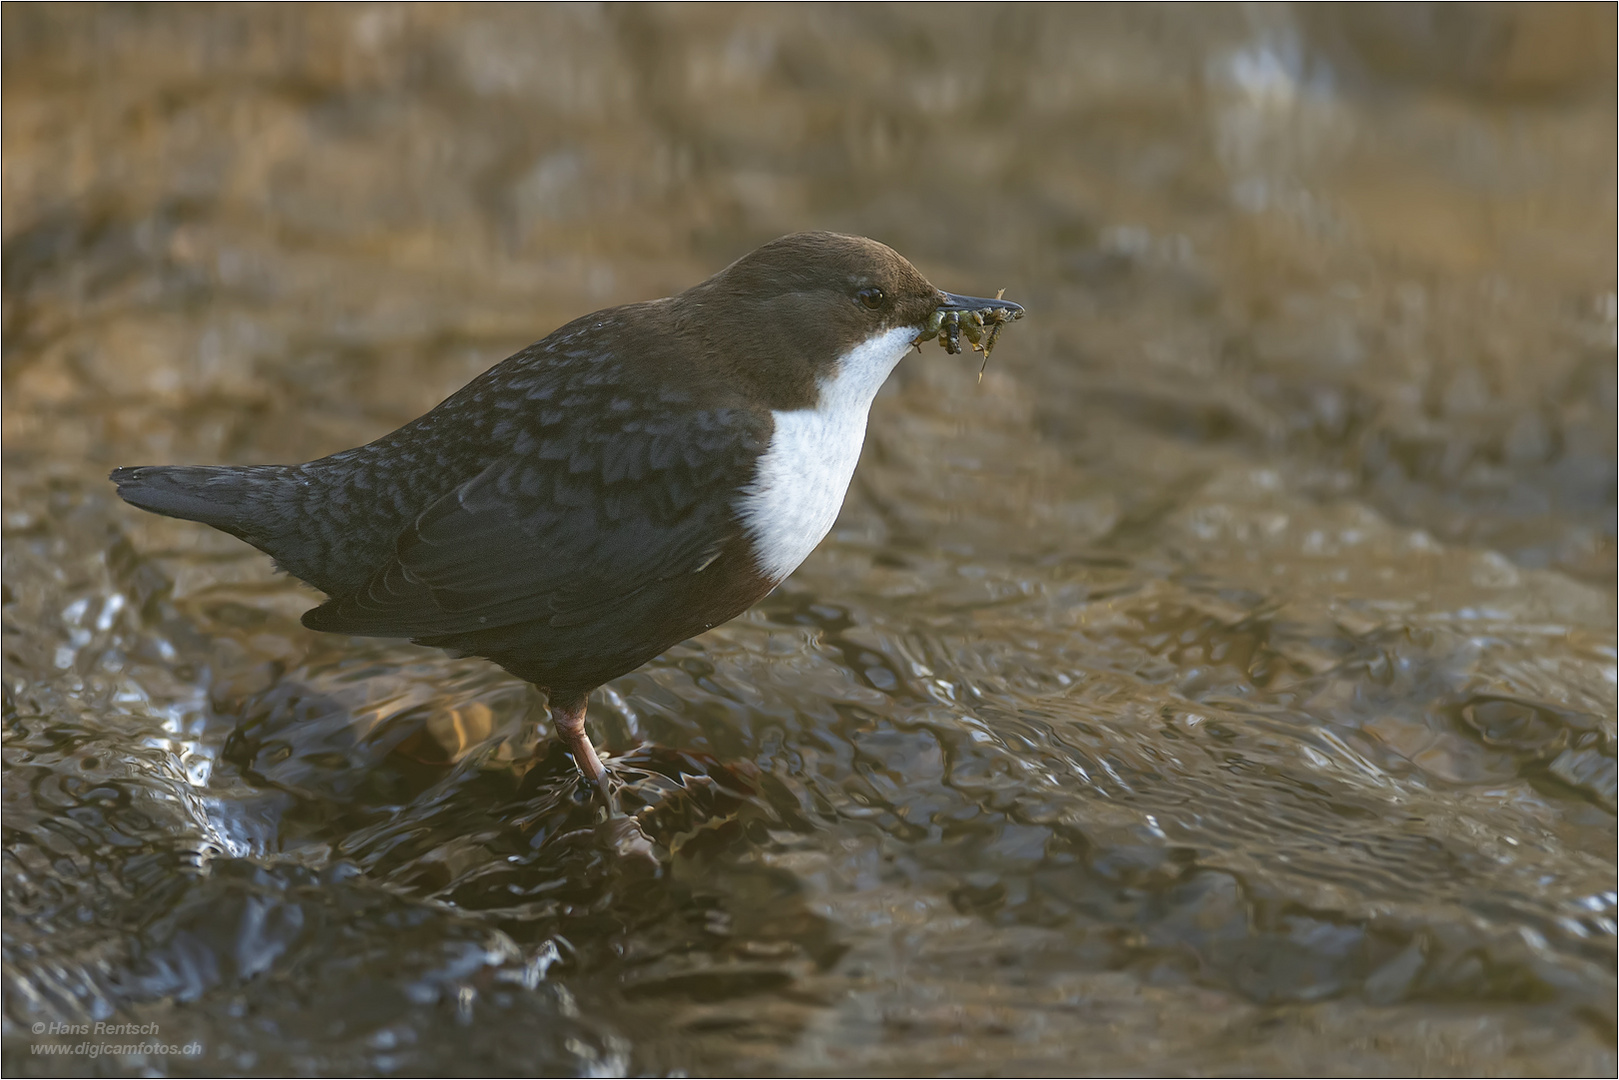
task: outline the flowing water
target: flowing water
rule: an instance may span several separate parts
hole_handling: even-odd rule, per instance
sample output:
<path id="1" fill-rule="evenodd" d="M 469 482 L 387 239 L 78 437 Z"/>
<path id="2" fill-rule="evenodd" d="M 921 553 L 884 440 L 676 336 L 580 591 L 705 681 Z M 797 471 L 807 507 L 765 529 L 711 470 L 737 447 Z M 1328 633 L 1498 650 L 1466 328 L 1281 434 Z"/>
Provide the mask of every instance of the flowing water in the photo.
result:
<path id="1" fill-rule="evenodd" d="M 1613 1074 L 1615 1027 L 1615 33 L 1611 5 L 1255 7 L 58 7 L 4 7 L 4 1062 L 8 1074 Z M 906 361 L 876 404 L 861 466 L 834 534 L 757 609 L 598 691 L 589 714 L 638 825 L 602 824 L 529 689 L 487 664 L 405 644 L 308 633 L 296 619 L 318 597 L 233 538 L 121 505 L 104 476 L 115 464 L 301 461 L 369 440 L 426 409 L 483 368 L 582 312 L 683 289 L 767 238 L 813 226 L 880 237 L 946 289 L 1025 303 L 986 369 L 932 347 Z M 130 1022 L 182 1054 L 64 1030 Z"/>

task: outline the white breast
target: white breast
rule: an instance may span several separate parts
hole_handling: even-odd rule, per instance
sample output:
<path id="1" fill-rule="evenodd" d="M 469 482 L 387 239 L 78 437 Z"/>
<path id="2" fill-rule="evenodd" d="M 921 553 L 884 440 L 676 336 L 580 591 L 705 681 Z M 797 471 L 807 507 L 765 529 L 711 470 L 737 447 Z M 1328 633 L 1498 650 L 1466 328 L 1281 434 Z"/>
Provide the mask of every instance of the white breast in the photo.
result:
<path id="1" fill-rule="evenodd" d="M 738 508 L 753 540 L 763 571 L 776 581 L 786 578 L 814 549 L 835 523 L 861 452 L 870 405 L 887 376 L 908 351 L 917 333 L 913 328 L 899 328 L 869 339 L 839 358 L 833 377 L 822 384 L 819 404 L 811 409 L 774 412 L 775 429 L 768 450 L 759 458 L 754 479 L 744 491 Z"/>

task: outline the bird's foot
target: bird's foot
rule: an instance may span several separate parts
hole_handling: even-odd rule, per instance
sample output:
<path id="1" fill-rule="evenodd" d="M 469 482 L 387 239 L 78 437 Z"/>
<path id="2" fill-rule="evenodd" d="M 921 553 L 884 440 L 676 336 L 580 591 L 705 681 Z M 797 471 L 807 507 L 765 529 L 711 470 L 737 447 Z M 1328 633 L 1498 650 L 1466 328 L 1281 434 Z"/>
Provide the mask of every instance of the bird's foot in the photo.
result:
<path id="1" fill-rule="evenodd" d="M 584 729 L 585 699 L 581 697 L 574 701 L 562 700 L 552 703 L 550 710 L 554 726 L 572 755 L 581 773 L 595 785 L 610 818 L 619 815 L 607 772 Z"/>

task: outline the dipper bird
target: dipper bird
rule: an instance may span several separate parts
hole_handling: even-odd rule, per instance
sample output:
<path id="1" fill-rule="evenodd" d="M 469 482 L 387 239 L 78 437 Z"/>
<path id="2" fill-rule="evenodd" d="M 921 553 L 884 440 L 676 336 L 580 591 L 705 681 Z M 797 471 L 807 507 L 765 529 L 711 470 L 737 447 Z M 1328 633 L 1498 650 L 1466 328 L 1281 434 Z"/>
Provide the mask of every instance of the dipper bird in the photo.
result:
<path id="1" fill-rule="evenodd" d="M 110 473 L 121 497 L 138 508 L 223 529 L 272 556 L 280 568 L 329 595 L 301 618 L 313 630 L 398 638 L 488 659 L 545 691 L 552 721 L 580 768 L 612 807 L 607 775 L 583 727 L 590 691 L 740 613 L 767 594 L 806 558 L 834 524 L 861 451 L 870 405 L 887 376 L 912 347 L 935 335 L 954 353 L 963 330 L 975 343 L 1024 313 L 1016 303 L 942 293 L 895 251 L 870 239 L 813 231 L 779 238 L 677 296 L 607 309 L 573 321 L 486 371 L 425 415 L 367 445 L 298 465 L 123 467 Z"/>

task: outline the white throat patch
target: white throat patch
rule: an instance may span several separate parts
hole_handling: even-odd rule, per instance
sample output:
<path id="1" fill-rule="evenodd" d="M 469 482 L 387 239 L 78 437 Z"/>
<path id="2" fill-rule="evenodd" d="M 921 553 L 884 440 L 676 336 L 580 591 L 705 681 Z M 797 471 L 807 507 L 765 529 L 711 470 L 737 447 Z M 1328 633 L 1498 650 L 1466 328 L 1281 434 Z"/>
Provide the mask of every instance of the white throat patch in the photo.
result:
<path id="1" fill-rule="evenodd" d="M 911 347 L 917 330 L 901 327 L 870 338 L 839 358 L 834 375 L 820 385 L 820 400 L 815 408 L 774 412 L 774 431 L 768 449 L 758 460 L 754 480 L 744 489 L 738 508 L 756 548 L 761 568 L 774 582 L 784 579 L 807 557 L 830 530 L 836 520 L 862 449 L 870 405 L 886 378 Z"/>

